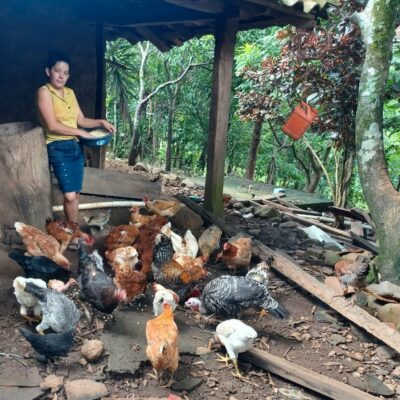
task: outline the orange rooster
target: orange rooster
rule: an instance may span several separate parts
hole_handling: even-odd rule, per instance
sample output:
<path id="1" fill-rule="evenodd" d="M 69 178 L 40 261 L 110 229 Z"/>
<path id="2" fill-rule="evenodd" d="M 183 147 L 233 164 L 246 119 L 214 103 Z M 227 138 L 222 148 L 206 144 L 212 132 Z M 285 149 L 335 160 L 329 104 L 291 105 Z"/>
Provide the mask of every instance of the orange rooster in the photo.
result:
<path id="1" fill-rule="evenodd" d="M 136 240 L 139 234 L 139 230 L 136 226 L 132 225 L 118 225 L 120 226 L 113 227 L 110 232 L 107 236 L 105 240 L 105 248 L 110 251 L 120 248 L 132 245 Z"/>
<path id="2" fill-rule="evenodd" d="M 173 217 L 182 206 L 183 208 L 183 204 L 177 201 L 167 200 L 161 200 L 159 199 L 151 201 L 146 196 L 143 200 L 147 209 L 160 216 Z"/>
<path id="3" fill-rule="evenodd" d="M 233 269 L 235 275 L 238 268 L 249 268 L 252 251 L 251 246 L 252 241 L 251 238 L 239 237 L 232 237 L 231 240 L 223 245 L 223 249 L 217 256 L 217 260 L 221 259 L 221 260 L 229 269 Z"/>
<path id="4" fill-rule="evenodd" d="M 131 213 L 130 222 L 138 228 L 151 222 L 155 219 L 157 215 L 148 210 L 147 208 L 143 207 L 133 207 L 130 209 Z"/>
<path id="5" fill-rule="evenodd" d="M 54 221 L 50 218 L 46 218 L 46 228 L 47 232 L 61 243 L 60 252 L 64 253 L 68 246 L 71 240 L 81 237 L 85 240 L 85 245 L 89 246 L 93 245 L 94 241 L 93 237 L 82 232 L 81 232 L 77 223 L 71 221 L 61 220 Z"/>
<path id="6" fill-rule="evenodd" d="M 168 304 L 164 304 L 164 311 L 158 316 L 146 322 L 146 334 L 147 344 L 146 353 L 155 371 L 157 379 L 162 380 L 165 371 L 169 370 L 171 374 L 169 381 L 164 387 L 169 387 L 173 381 L 173 373 L 177 370 L 179 361 L 178 336 L 178 329 L 174 319 L 174 315 L 171 306 Z"/>
<path id="7" fill-rule="evenodd" d="M 53 236 L 45 234 L 45 233 L 34 227 L 20 222 L 15 222 L 14 227 L 15 225 L 16 230 L 21 237 L 28 253 L 32 256 L 44 256 L 52 260 L 60 266 L 66 269 L 70 269 L 70 261 L 60 252 L 60 244 Z"/>

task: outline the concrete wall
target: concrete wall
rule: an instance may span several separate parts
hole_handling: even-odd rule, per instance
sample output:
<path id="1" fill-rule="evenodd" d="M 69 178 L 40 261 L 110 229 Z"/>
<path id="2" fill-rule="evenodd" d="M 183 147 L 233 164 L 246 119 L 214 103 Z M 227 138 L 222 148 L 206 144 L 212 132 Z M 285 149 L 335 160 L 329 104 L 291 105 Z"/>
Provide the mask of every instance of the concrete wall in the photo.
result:
<path id="1" fill-rule="evenodd" d="M 38 0 L 8 0 L 2 2 L 0 13 L 0 124 L 9 122 L 26 121 L 38 122 L 35 100 L 36 90 L 47 81 L 44 68 L 47 58 L 48 51 L 55 50 L 65 53 L 70 57 L 72 65 L 71 76 L 66 85 L 74 89 L 83 112 L 89 117 L 94 117 L 96 82 L 95 25 L 80 20 L 73 11 L 61 8 L 69 4 L 69 0 L 64 1 Z"/>

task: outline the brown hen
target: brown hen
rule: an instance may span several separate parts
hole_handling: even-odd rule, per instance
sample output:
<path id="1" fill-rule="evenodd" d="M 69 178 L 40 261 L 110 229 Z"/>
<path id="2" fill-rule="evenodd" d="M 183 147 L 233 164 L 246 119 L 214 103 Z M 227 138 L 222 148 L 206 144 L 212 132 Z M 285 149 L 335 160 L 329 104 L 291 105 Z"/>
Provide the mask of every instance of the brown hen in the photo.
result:
<path id="1" fill-rule="evenodd" d="M 15 222 L 15 226 L 16 230 L 21 237 L 28 253 L 32 256 L 44 256 L 51 259 L 57 264 L 65 269 L 69 269 L 70 265 L 69 260 L 60 252 L 60 244 L 53 236 L 45 234 L 45 233 L 34 227 L 20 222 Z"/>
<path id="2" fill-rule="evenodd" d="M 183 207 L 183 204 L 179 202 L 170 200 L 161 200 L 159 199 L 151 201 L 146 196 L 143 200 L 147 209 L 160 216 L 173 217 L 180 208 Z"/>
<path id="3" fill-rule="evenodd" d="M 117 266 L 115 270 L 115 276 L 113 280 L 115 285 L 120 289 L 125 290 L 126 294 L 127 301 L 130 302 L 140 295 L 143 294 L 146 288 L 146 282 L 147 278 L 146 274 L 136 270 L 131 266 L 127 264 L 122 264 Z"/>
<path id="4" fill-rule="evenodd" d="M 132 225 L 120 225 L 113 228 L 107 236 L 105 240 L 105 248 L 110 251 L 132 245 L 136 240 L 139 234 L 139 230 L 136 226 Z"/>
<path id="5" fill-rule="evenodd" d="M 157 215 L 148 210 L 147 208 L 143 207 L 133 207 L 130 209 L 131 213 L 130 222 L 138 228 L 144 225 L 146 225 L 153 221 L 156 217 Z"/>
<path id="6" fill-rule="evenodd" d="M 147 343 L 146 354 L 152 365 L 156 373 L 157 378 L 161 380 L 165 371 L 169 370 L 171 374 L 168 384 L 165 386 L 170 386 L 173 381 L 173 373 L 177 370 L 179 361 L 178 336 L 178 329 L 174 319 L 174 315 L 171 306 L 168 304 L 164 304 L 164 311 L 158 316 L 146 322 L 146 335 Z"/>
<path id="7" fill-rule="evenodd" d="M 364 257 L 359 257 L 354 261 L 343 259 L 338 261 L 335 265 L 335 272 L 345 295 L 348 291 L 348 286 L 352 286 L 357 289 L 362 289 L 365 285 L 365 278 L 368 273 L 369 269 L 369 263 L 364 260 Z"/>
<path id="8" fill-rule="evenodd" d="M 223 245 L 223 249 L 217 256 L 217 260 L 221 259 L 221 260 L 229 269 L 233 269 L 235 275 L 238 268 L 249 268 L 252 253 L 251 244 L 252 243 L 251 238 L 240 237 L 238 238 L 233 238 L 228 242 Z"/>
<path id="9" fill-rule="evenodd" d="M 81 232 L 77 223 L 70 221 L 64 220 L 60 220 L 54 221 L 50 218 L 46 218 L 46 229 L 49 234 L 59 241 L 61 245 L 60 250 L 61 253 L 64 253 L 68 246 L 71 240 L 81 237 L 85 240 L 85 245 L 89 246 L 93 245 L 95 239 L 91 236 Z"/>

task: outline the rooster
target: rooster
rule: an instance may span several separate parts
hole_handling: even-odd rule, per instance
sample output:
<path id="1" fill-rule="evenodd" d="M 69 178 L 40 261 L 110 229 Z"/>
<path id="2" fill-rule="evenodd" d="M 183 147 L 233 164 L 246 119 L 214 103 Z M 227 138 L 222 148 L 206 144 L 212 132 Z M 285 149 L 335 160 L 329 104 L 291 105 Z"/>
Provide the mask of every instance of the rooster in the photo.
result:
<path id="1" fill-rule="evenodd" d="M 258 333 L 251 327 L 239 320 L 235 319 L 231 319 L 222 322 L 217 325 L 214 339 L 211 339 L 208 347 L 211 348 L 212 343 L 215 342 L 224 346 L 228 354 L 227 358 L 222 356 L 219 360 L 227 363 L 230 358 L 234 365 L 236 373 L 235 376 L 241 378 L 242 376 L 238 368 L 237 360 L 238 358 L 238 354 L 247 351 L 252 345 Z"/>
<path id="2" fill-rule="evenodd" d="M 69 270 L 70 264 L 69 260 L 60 252 L 60 244 L 53 236 L 45 234 L 45 233 L 34 227 L 20 222 L 15 222 L 14 227 L 15 225 L 16 230 L 21 237 L 28 253 L 32 256 L 44 256 L 49 258 L 62 267 Z"/>
<path id="3" fill-rule="evenodd" d="M 169 387 L 173 381 L 173 373 L 177 370 L 179 361 L 178 336 L 178 329 L 174 320 L 174 316 L 172 308 L 169 304 L 164 304 L 164 310 L 160 315 L 146 322 L 146 335 L 147 343 L 146 354 L 152 365 L 156 373 L 157 379 L 161 380 L 165 371 L 169 370 L 171 374 L 169 381 L 166 387 Z"/>
<path id="4" fill-rule="evenodd" d="M 147 196 L 143 200 L 147 209 L 160 216 L 173 217 L 179 210 L 184 205 L 181 203 L 176 201 L 166 200 L 161 200 L 159 199 L 151 201 Z"/>
<path id="5" fill-rule="evenodd" d="M 204 314 L 210 313 L 223 315 L 233 317 L 237 317 L 240 312 L 251 307 L 260 307 L 278 318 L 286 318 L 289 314 L 279 303 L 270 296 L 266 285 L 248 277 L 223 275 L 209 282 L 205 287 L 200 299 L 193 297 L 186 301 L 185 306 L 193 311 L 200 312 Z"/>
<path id="6" fill-rule="evenodd" d="M 365 284 L 365 278 L 368 273 L 369 269 L 369 263 L 364 261 L 364 257 L 358 257 L 356 261 L 346 260 L 347 259 L 339 260 L 335 265 L 335 272 L 343 290 L 344 294 L 347 294 L 349 285 L 350 285 L 358 289 L 364 288 Z"/>
<path id="7" fill-rule="evenodd" d="M 229 269 L 233 269 L 235 275 L 238 268 L 249 268 L 251 257 L 252 252 L 251 245 L 252 241 L 251 238 L 241 237 L 234 237 L 228 242 L 223 245 L 223 249 L 217 256 L 217 260 L 221 260 Z"/>
<path id="8" fill-rule="evenodd" d="M 165 288 L 161 285 L 154 282 L 152 285 L 152 288 L 155 293 L 153 303 L 153 311 L 155 316 L 159 315 L 163 312 L 164 308 L 164 304 L 169 304 L 174 312 L 179 302 L 179 297 L 174 291 Z"/>
<path id="9" fill-rule="evenodd" d="M 87 254 L 85 247 L 82 240 L 80 240 L 79 249 L 79 258 L 80 284 L 81 288 L 80 295 L 83 300 L 86 301 L 99 311 L 105 313 L 112 313 L 118 305 L 118 303 L 126 300 L 126 292 L 117 288 L 114 284 L 111 278 L 106 275 L 103 269 L 102 261 L 97 254 Z"/>
<path id="10" fill-rule="evenodd" d="M 48 233 L 61 243 L 60 252 L 64 253 L 68 246 L 71 241 L 78 238 L 78 237 L 82 237 L 85 241 L 86 245 L 91 246 L 94 244 L 94 238 L 91 236 L 81 232 L 77 223 L 72 221 L 62 220 L 53 221 L 51 218 L 46 218 L 46 229 Z"/>

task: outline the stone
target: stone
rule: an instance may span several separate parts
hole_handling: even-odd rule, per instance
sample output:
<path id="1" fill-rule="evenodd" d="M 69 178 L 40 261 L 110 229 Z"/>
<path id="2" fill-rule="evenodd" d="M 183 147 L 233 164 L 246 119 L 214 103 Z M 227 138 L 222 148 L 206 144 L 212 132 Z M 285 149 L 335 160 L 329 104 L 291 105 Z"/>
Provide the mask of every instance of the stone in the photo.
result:
<path id="1" fill-rule="evenodd" d="M 42 390 L 46 390 L 51 389 L 52 393 L 56 392 L 64 383 L 64 376 L 50 375 L 45 377 L 43 381 L 41 382 L 40 387 Z"/>
<path id="2" fill-rule="evenodd" d="M 390 322 L 396 325 L 397 326 L 400 322 L 400 304 L 396 304 L 391 303 L 387 304 L 386 304 L 379 309 L 377 315 L 378 319 L 382 321 L 383 322 Z"/>
<path id="3" fill-rule="evenodd" d="M 352 332 L 352 334 L 356 336 L 359 340 L 366 342 L 372 342 L 375 340 L 372 335 L 369 334 L 363 329 L 354 324 L 350 324 L 350 328 Z"/>
<path id="4" fill-rule="evenodd" d="M 162 175 L 163 177 L 163 179 L 167 180 L 174 181 L 178 179 L 178 176 L 176 174 L 172 173 L 166 173 Z"/>
<path id="5" fill-rule="evenodd" d="M 275 218 L 279 218 L 281 217 L 281 213 L 275 208 L 267 206 L 259 206 L 255 211 L 254 215 L 260 218 L 270 219 Z"/>
<path id="6" fill-rule="evenodd" d="M 391 376 L 393 376 L 395 378 L 399 379 L 400 377 L 400 366 L 398 366 L 391 372 Z"/>
<path id="7" fill-rule="evenodd" d="M 338 325 L 338 320 L 328 312 L 324 310 L 317 310 L 314 315 L 315 319 L 319 322 L 326 323 L 335 324 L 333 325 Z"/>
<path id="8" fill-rule="evenodd" d="M 370 393 L 377 395 L 388 396 L 392 396 L 395 392 L 381 381 L 378 378 L 375 374 L 367 374 L 365 377 L 365 382 L 367 387 L 367 391 Z"/>
<path id="9" fill-rule="evenodd" d="M 335 346 L 346 343 L 346 338 L 338 334 L 331 334 L 327 339 L 327 341 L 331 344 Z"/>
<path id="10" fill-rule="evenodd" d="M 146 166 L 144 164 L 140 163 L 136 163 L 132 168 L 132 170 L 137 171 L 139 171 L 148 172 L 148 170 Z"/>
<path id="11" fill-rule="evenodd" d="M 182 180 L 181 185 L 183 187 L 185 187 L 194 188 L 196 185 L 193 181 L 188 178 L 186 178 Z"/>
<path id="12" fill-rule="evenodd" d="M 284 222 L 279 225 L 280 228 L 285 229 L 292 229 L 297 228 L 298 224 L 296 222 L 292 221 L 286 221 L 288 222 Z"/>
<path id="13" fill-rule="evenodd" d="M 210 353 L 211 350 L 207 347 L 202 347 L 200 346 L 196 348 L 196 352 L 195 354 L 199 356 L 205 355 Z"/>
<path id="14" fill-rule="evenodd" d="M 364 357 L 365 358 L 363 354 L 359 352 L 356 352 L 352 353 L 348 353 L 348 356 L 353 359 L 357 361 L 364 361 Z"/>
<path id="15" fill-rule="evenodd" d="M 357 370 L 361 365 L 360 362 L 358 362 L 354 360 L 348 359 L 346 359 L 342 361 L 343 365 L 346 367 L 349 372 L 353 372 Z"/>
<path id="16" fill-rule="evenodd" d="M 64 385 L 65 389 L 67 400 L 95 400 L 108 395 L 108 390 L 103 383 L 97 382 L 87 379 L 82 379 L 69 382 Z"/>
<path id="17" fill-rule="evenodd" d="M 326 276 L 332 276 L 334 273 L 333 269 L 331 267 L 327 267 L 323 266 L 322 268 L 321 266 L 321 272 Z"/>
<path id="18" fill-rule="evenodd" d="M 351 252 L 349 253 L 348 253 L 342 256 L 341 259 L 346 260 L 352 261 L 356 261 L 358 257 L 361 254 L 359 253 L 355 253 Z"/>
<path id="19" fill-rule="evenodd" d="M 84 357 L 89 361 L 94 361 L 98 360 L 101 356 L 104 348 L 103 344 L 101 340 L 93 339 L 95 340 L 89 340 L 84 343 L 81 349 L 81 351 Z"/>
<path id="20" fill-rule="evenodd" d="M 385 362 L 386 362 L 390 359 L 394 358 L 397 354 L 397 352 L 393 349 L 392 349 L 387 346 L 381 345 L 376 348 L 376 354 L 380 360 L 380 361 Z"/>
<path id="21" fill-rule="evenodd" d="M 366 293 L 362 291 L 359 291 L 355 293 L 353 297 L 357 305 L 362 307 L 367 306 L 369 299 L 369 295 Z"/>
<path id="22" fill-rule="evenodd" d="M 348 384 L 363 391 L 366 391 L 367 387 L 365 382 L 364 382 L 360 379 L 352 375 L 348 377 Z"/>
<path id="23" fill-rule="evenodd" d="M 202 379 L 199 378 L 187 377 L 182 380 L 175 382 L 171 385 L 171 389 L 177 391 L 185 391 L 190 392 L 202 384 Z"/>
<path id="24" fill-rule="evenodd" d="M 184 231 L 190 229 L 193 234 L 197 237 L 200 235 L 200 230 L 204 223 L 203 219 L 195 212 L 186 206 L 179 208 L 178 212 L 171 218 L 173 226 Z"/>
<path id="25" fill-rule="evenodd" d="M 329 250 L 325 250 L 323 254 L 323 258 L 326 265 L 333 267 L 341 258 L 341 257 L 337 252 Z"/>
<path id="26" fill-rule="evenodd" d="M 381 296 L 385 297 L 394 298 L 400 300 L 400 286 L 394 284 L 388 281 L 384 281 L 377 284 L 372 284 L 367 287 L 367 289 Z"/>

